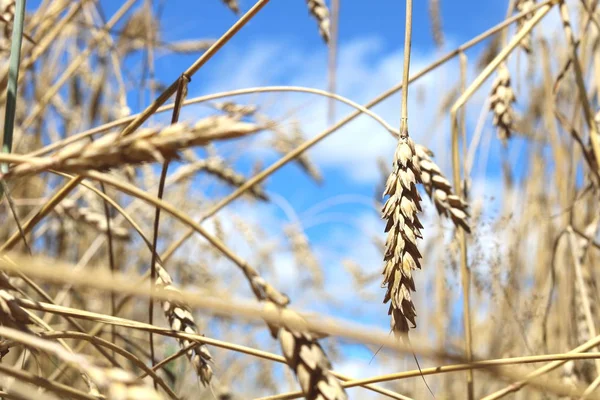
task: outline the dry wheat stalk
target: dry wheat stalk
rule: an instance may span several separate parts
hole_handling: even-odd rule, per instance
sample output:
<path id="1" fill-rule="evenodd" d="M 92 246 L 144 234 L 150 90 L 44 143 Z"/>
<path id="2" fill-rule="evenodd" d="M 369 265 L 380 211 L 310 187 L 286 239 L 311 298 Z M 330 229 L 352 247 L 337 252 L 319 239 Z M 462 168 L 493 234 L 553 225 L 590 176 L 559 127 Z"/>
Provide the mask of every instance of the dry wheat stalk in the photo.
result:
<path id="1" fill-rule="evenodd" d="M 517 100 L 511 86 L 510 72 L 504 63 L 499 66 L 496 79 L 493 83 L 489 100 L 490 104 L 490 109 L 494 115 L 493 124 L 497 127 L 498 137 L 505 143 L 510 137 L 513 124 L 514 114 L 512 104 Z"/>
<path id="2" fill-rule="evenodd" d="M 383 273 L 384 277 L 382 287 L 388 286 L 383 303 L 391 302 L 388 314 L 391 316 L 391 327 L 395 333 L 406 333 L 409 329 L 408 321 L 415 327 L 415 308 L 411 298 L 411 291 L 416 291 L 411 271 L 421 267 L 420 262 L 421 255 L 417 247 L 417 239 L 422 237 L 420 232 L 422 226 L 416 214 L 421 211 L 420 198 L 416 186 L 420 181 L 419 160 L 416 154 L 414 143 L 406 133 L 400 137 L 395 153 L 392 171 L 387 181 L 384 194 L 389 196 L 383 207 L 382 217 L 388 221 L 385 230 L 387 236 L 384 257 L 385 264 Z"/>
<path id="3" fill-rule="evenodd" d="M 64 199 L 60 204 L 55 207 L 56 212 L 66 215 L 73 220 L 82 222 L 92 227 L 99 232 L 107 233 L 108 227 L 105 214 L 95 212 L 87 207 L 78 207 L 75 201 L 71 199 Z M 129 240 L 130 238 L 129 232 L 127 228 L 117 226 L 113 222 L 110 225 L 111 234 L 114 238 L 122 240 Z"/>
<path id="4" fill-rule="evenodd" d="M 175 124 L 162 128 L 149 128 L 141 129 L 125 138 L 119 136 L 119 132 L 115 132 L 90 143 L 74 143 L 57 152 L 51 157 L 37 158 L 34 162 L 18 165 L 11 169 L 6 176 L 21 176 L 38 172 L 49 169 L 53 169 L 70 172 L 76 172 L 83 169 L 96 169 L 103 170 L 121 166 L 125 164 L 136 164 L 155 161 L 162 162 L 167 159 L 175 158 L 180 150 L 194 146 L 205 145 L 215 140 L 221 140 L 241 137 L 257 132 L 262 129 L 259 125 L 238 121 L 227 116 L 217 116 L 203 119 L 193 125 L 181 123 Z"/>
<path id="5" fill-rule="evenodd" d="M 206 159 L 201 160 L 196 163 L 198 169 L 203 170 L 217 177 L 235 187 L 240 187 L 246 183 L 246 178 L 236 172 L 231 168 L 226 165 L 225 160 L 217 156 L 212 156 Z M 261 186 L 257 185 L 254 185 L 247 191 L 257 198 L 264 201 L 268 201 L 268 198 Z"/>
<path id="6" fill-rule="evenodd" d="M 435 44 L 439 47 L 443 47 L 444 43 L 444 38 L 441 20 L 441 9 L 439 0 L 429 0 L 429 12 L 432 29 L 433 37 Z"/>
<path id="7" fill-rule="evenodd" d="M 310 14 L 315 18 L 318 24 L 320 34 L 323 39 L 326 43 L 329 43 L 330 37 L 330 14 L 326 4 L 324 0 L 307 0 L 307 4 L 309 9 Z"/>
<path id="8" fill-rule="evenodd" d="M 323 349 L 318 342 L 317 337 L 306 329 L 306 323 L 302 317 L 294 311 L 281 307 L 268 300 L 265 305 L 265 309 L 276 314 L 280 317 L 281 324 L 278 329 L 271 328 L 273 336 L 279 338 L 283 354 L 288 364 L 295 374 L 306 399 L 311 400 L 342 400 L 347 399 L 347 395 L 337 379 L 330 373 L 331 365 Z"/>
<path id="9" fill-rule="evenodd" d="M 198 334 L 198 330 L 189 307 L 182 302 L 178 302 L 162 301 L 163 310 L 168 321 L 173 330 L 194 334 Z M 209 365 L 212 361 L 212 357 L 205 344 L 201 344 L 188 351 L 186 355 L 194 367 L 204 386 L 209 384 L 213 375 L 212 367 Z M 174 286 L 171 278 L 167 271 L 158 263 L 155 264 L 157 274 L 156 281 L 156 285 L 162 289 L 172 291 L 175 295 L 180 291 Z M 192 343 L 185 339 L 179 339 L 180 346 L 183 348 L 189 347 Z"/>
<path id="10" fill-rule="evenodd" d="M 442 216 L 450 218 L 456 227 L 462 227 L 466 232 L 470 233 L 470 228 L 468 222 L 467 204 L 462 198 L 454 194 L 451 184 L 443 174 L 437 164 L 432 160 L 433 152 L 422 145 L 416 144 L 415 149 L 419 164 L 421 180 L 428 195 L 434 203 L 438 213 Z"/>
<path id="11" fill-rule="evenodd" d="M 535 6 L 536 0 L 517 0 L 515 7 L 519 13 L 526 12 L 532 10 Z M 524 37 L 520 44 L 521 48 L 528 53 L 532 52 L 531 51 L 531 43 L 532 41 L 530 32 L 528 35 Z M 526 22 L 532 18 L 533 13 L 528 13 L 525 17 L 518 20 L 517 23 L 517 29 L 519 30 L 523 27 Z"/>

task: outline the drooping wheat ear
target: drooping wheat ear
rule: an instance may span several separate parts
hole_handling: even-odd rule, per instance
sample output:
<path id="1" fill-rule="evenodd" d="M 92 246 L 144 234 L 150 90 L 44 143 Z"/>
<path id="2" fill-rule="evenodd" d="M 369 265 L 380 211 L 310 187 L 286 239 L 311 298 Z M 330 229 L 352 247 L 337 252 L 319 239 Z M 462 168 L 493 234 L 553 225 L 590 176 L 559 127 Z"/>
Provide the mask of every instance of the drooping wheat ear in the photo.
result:
<path id="1" fill-rule="evenodd" d="M 517 0 L 516 5 L 515 3 L 516 8 L 519 13 L 526 12 L 531 10 L 535 7 L 536 1 L 534 0 Z M 520 43 L 521 48 L 528 53 L 531 53 L 531 44 L 532 42 L 531 33 L 528 33 L 523 39 Z M 529 12 L 525 17 L 518 20 L 517 23 L 517 29 L 520 30 L 524 26 L 526 22 L 532 18 L 534 12 Z"/>
<path id="2" fill-rule="evenodd" d="M 99 232 L 104 233 L 108 232 L 108 227 L 105 214 L 95 212 L 87 207 L 78 207 L 75 201 L 71 199 L 64 199 L 60 204 L 55 207 L 55 211 L 63 214 L 75 221 L 82 222 L 90 226 Z M 129 240 L 130 238 L 129 232 L 126 228 L 117 226 L 111 222 L 110 227 L 112 236 L 117 239 L 124 240 Z"/>
<path id="3" fill-rule="evenodd" d="M 469 216 L 466 202 L 459 196 L 454 194 L 451 184 L 441 171 L 439 167 L 432 159 L 434 155 L 432 151 L 422 145 L 416 144 L 415 149 L 419 164 L 421 181 L 429 197 L 434 203 L 438 213 L 442 216 L 450 218 L 456 227 L 462 227 L 467 233 L 471 232 L 468 220 Z"/>
<path id="4" fill-rule="evenodd" d="M 291 224 L 284 227 L 284 232 L 290 242 L 292 251 L 297 263 L 309 269 L 313 279 L 313 283 L 318 287 L 322 287 L 323 283 L 323 275 L 321 267 L 311 248 L 307 237 L 298 225 Z"/>
<path id="5" fill-rule="evenodd" d="M 194 334 L 198 334 L 198 330 L 193 317 L 188 306 L 182 302 L 177 302 L 163 301 L 162 304 L 164 313 L 172 329 L 178 331 Z M 205 385 L 209 384 L 213 375 L 212 367 L 209 365 L 212 361 L 212 357 L 208 349 L 204 344 L 200 344 L 187 352 L 186 354 L 196 371 L 202 383 Z M 156 285 L 164 290 L 168 290 L 176 294 L 181 292 L 174 286 L 171 278 L 167 271 L 158 263 L 155 263 L 157 272 Z M 192 343 L 185 339 L 179 339 L 180 346 L 183 348 L 190 346 Z"/>
<path id="6" fill-rule="evenodd" d="M 212 156 L 204 160 L 198 162 L 204 164 L 199 168 L 215 176 L 234 187 L 239 187 L 246 183 L 246 178 L 238 173 L 226 164 L 222 158 L 217 156 Z M 261 186 L 257 185 L 253 185 L 248 191 L 252 195 L 257 198 L 264 201 L 268 201 L 268 198 Z"/>
<path id="7" fill-rule="evenodd" d="M 320 34 L 323 39 L 326 43 L 329 43 L 330 37 L 330 14 L 324 0 L 307 0 L 307 4 L 309 9 L 310 14 L 315 18 L 318 24 Z"/>
<path id="8" fill-rule="evenodd" d="M 276 128 L 272 129 L 278 134 L 273 139 L 271 144 L 275 150 L 283 155 L 285 155 L 299 146 L 306 140 L 304 135 L 297 120 L 293 120 L 292 123 L 292 128 L 288 135 Z M 316 183 L 321 184 L 323 180 L 322 176 L 316 165 L 311 161 L 306 152 L 302 152 L 295 160 L 298 164 Z"/>
<path id="9" fill-rule="evenodd" d="M 307 400 L 347 400 L 347 395 L 337 379 L 331 373 L 331 364 L 315 336 L 309 332 L 306 326 L 306 322 L 300 315 L 293 311 L 276 305 L 268 300 L 265 305 L 266 310 L 278 314 L 281 322 L 280 328 L 272 332 L 274 337 L 278 337 L 286 362 L 294 372 L 299 382 L 302 391 Z"/>
<path id="10" fill-rule="evenodd" d="M 216 109 L 224 112 L 235 118 L 252 116 L 258 111 L 258 107 L 254 105 L 247 105 L 239 104 L 229 101 L 223 102 L 212 103 L 212 106 Z"/>
<path id="11" fill-rule="evenodd" d="M 236 14 L 239 14 L 240 10 L 239 9 L 239 5 L 237 0 L 223 0 L 224 4 L 231 10 Z"/>
<path id="12" fill-rule="evenodd" d="M 203 119 L 192 125 L 181 123 L 175 124 L 162 128 L 149 128 L 141 129 L 126 137 L 120 137 L 118 132 L 106 135 L 96 141 L 87 143 L 72 143 L 50 157 L 41 157 L 30 163 L 21 164 L 10 169 L 6 176 L 20 176 L 39 172 L 48 169 L 53 169 L 68 172 L 75 172 L 87 169 L 93 169 L 104 170 L 129 164 L 136 164 L 156 161 L 160 162 L 177 157 L 179 151 L 189 147 L 205 145 L 213 141 L 237 138 L 261 131 L 261 127 L 255 124 L 242 122 L 228 116 L 214 116 Z"/>
<path id="13" fill-rule="evenodd" d="M 498 137 L 505 143 L 510 138 L 513 125 L 514 113 L 512 104 L 517 100 L 511 86 L 510 72 L 504 63 L 499 66 L 496 79 L 493 83 L 492 90 L 490 96 L 490 110 L 494 113 L 493 124 L 497 127 Z"/>
<path id="14" fill-rule="evenodd" d="M 443 47 L 444 43 L 444 39 L 441 18 L 441 9 L 439 0 L 429 0 L 429 12 L 432 30 L 434 42 L 439 47 Z"/>
<path id="15" fill-rule="evenodd" d="M 414 144 L 407 134 L 401 136 L 395 152 L 392 171 L 387 181 L 384 194 L 389 196 L 383 207 L 382 218 L 388 220 L 385 230 L 387 237 L 385 246 L 383 280 L 382 287 L 388 286 L 383 303 L 391 302 L 388 314 L 391 315 L 391 327 L 396 334 L 407 333 L 409 329 L 409 321 L 415 328 L 415 308 L 411 298 L 411 291 L 416 291 L 411 271 L 421 268 L 420 262 L 421 256 L 417 246 L 417 239 L 422 238 L 421 233 L 422 226 L 416 214 L 421 211 L 420 198 L 415 184 L 420 183 L 419 159 L 416 155 Z"/>

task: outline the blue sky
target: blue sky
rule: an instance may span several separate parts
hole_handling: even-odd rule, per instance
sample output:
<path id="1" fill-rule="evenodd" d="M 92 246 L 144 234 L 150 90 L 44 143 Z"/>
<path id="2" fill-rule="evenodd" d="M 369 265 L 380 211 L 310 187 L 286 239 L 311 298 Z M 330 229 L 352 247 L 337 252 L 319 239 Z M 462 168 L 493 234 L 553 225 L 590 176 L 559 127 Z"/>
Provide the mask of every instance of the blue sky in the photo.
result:
<path id="1" fill-rule="evenodd" d="M 387 306 L 380 303 L 384 293 L 376 282 L 365 289 L 375 300 L 358 300 L 341 262 L 347 258 L 357 261 L 366 273 L 379 272 L 382 267 L 382 254 L 372 243 L 372 236 L 384 238 L 383 225 L 373 204 L 373 194 L 381 178 L 377 168 L 377 158 L 382 157 L 390 166 L 396 141 L 380 126 L 367 117 L 363 115 L 316 146 L 309 154 L 323 172 L 325 183 L 318 187 L 294 165 L 287 166 L 268 179 L 266 186 L 275 203 L 267 206 L 248 206 L 239 200 L 222 213 L 233 212 L 261 225 L 272 237 L 281 237 L 281 226 L 296 218 L 300 220 L 325 271 L 328 290 L 341 300 L 342 305 L 314 301 L 311 291 L 299 290 L 295 284 L 299 274 L 289 254 L 277 255 L 277 282 L 299 307 L 374 325 L 384 330 L 388 328 Z M 327 49 L 320 38 L 315 21 L 309 16 L 304 0 L 272 1 L 194 76 L 189 88 L 189 97 L 233 89 L 269 85 L 298 85 L 327 89 Z M 340 19 L 340 41 L 338 61 L 338 91 L 358 103 L 365 103 L 401 80 L 404 27 L 404 4 L 400 1 L 342 1 Z M 442 0 L 442 20 L 446 41 L 445 49 L 435 49 L 432 39 L 426 1 L 415 1 L 412 72 L 420 70 L 444 53 L 503 20 L 506 12 L 506 1 Z M 436 153 L 436 160 L 447 176 L 451 176 L 448 118 L 436 114 L 443 97 L 459 80 L 458 60 L 453 60 L 410 87 L 409 128 L 415 141 L 428 146 Z M 162 25 L 164 41 L 217 38 L 235 22 L 237 17 L 218 0 L 198 1 L 163 1 Z M 327 127 L 327 100 L 310 95 L 276 93 L 236 98 L 238 102 L 257 103 L 263 112 L 277 120 L 293 109 L 307 137 L 312 137 Z M 486 215 L 491 217 L 498 212 L 498 203 L 492 198 L 502 190 L 499 162 L 501 149 L 491 125 L 491 116 L 484 110 L 483 146 L 490 145 L 490 155 L 484 168 L 478 152 L 473 165 L 473 197 L 480 199 L 485 192 Z M 265 167 L 277 159 L 275 154 L 260 148 L 263 138 L 259 136 L 242 148 L 238 144 L 219 146 L 222 156 L 244 155 L 237 166 L 247 175 L 254 161 L 261 160 Z M 430 281 L 441 250 L 425 254 L 424 271 L 415 274 L 417 289 L 418 335 L 427 332 L 430 322 L 424 296 L 431 288 L 421 286 Z M 169 54 L 156 58 L 157 78 L 168 85 L 199 56 Z M 423 248 L 436 239 L 439 231 L 448 236 L 451 230 L 446 222 L 442 224 L 423 193 L 425 211 L 422 217 L 425 226 Z M 491 78 L 467 106 L 467 122 L 469 139 L 476 130 Z M 394 127 L 399 124 L 400 96 L 396 95 L 373 109 Z M 371 355 L 353 350 L 352 355 L 357 358 L 345 369 L 361 376 L 359 367 L 367 364 Z M 516 139 L 510 147 L 509 154 L 517 167 L 526 148 L 523 141 Z M 208 113 L 207 107 L 194 106 L 185 109 L 181 118 L 192 121 Z M 460 317 L 460 297 L 454 297 L 448 307 L 454 321 Z M 122 1 L 102 1 L 106 15 L 110 17 Z M 353 110 L 338 103 L 336 113 L 339 119 Z M 476 60 L 482 45 L 467 53 L 470 61 Z M 132 92 L 130 108 L 138 112 L 137 95 Z M 241 243 L 227 243 L 240 252 L 247 251 Z M 246 11 L 254 3 L 242 0 L 241 9 Z M 522 55 L 520 72 L 526 69 L 526 60 Z M 470 67 L 469 82 L 473 80 L 476 72 Z M 457 284 L 450 275 L 448 284 Z M 318 204 L 330 205 L 313 209 Z"/>

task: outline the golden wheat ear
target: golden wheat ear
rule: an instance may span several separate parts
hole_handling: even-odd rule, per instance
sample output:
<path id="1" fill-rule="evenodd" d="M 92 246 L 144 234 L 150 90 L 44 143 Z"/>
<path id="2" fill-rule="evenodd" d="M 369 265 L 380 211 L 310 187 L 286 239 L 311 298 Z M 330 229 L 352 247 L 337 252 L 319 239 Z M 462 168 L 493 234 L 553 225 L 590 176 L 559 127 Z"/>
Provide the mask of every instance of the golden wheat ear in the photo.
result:
<path id="1" fill-rule="evenodd" d="M 324 1 L 325 0 L 307 0 L 307 3 L 310 14 L 314 17 L 317 22 L 319 28 L 319 32 L 321 36 L 326 43 L 329 43 L 330 37 L 330 13 L 328 8 Z"/>
<path id="2" fill-rule="evenodd" d="M 413 141 L 407 135 L 399 140 L 394 157 L 393 168 L 386 184 L 384 195 L 389 196 L 383 207 L 382 218 L 387 220 L 385 231 L 387 235 L 384 257 L 384 278 L 382 286 L 387 288 L 383 303 L 391 301 L 388 313 L 391 317 L 391 327 L 395 333 L 406 333 L 409 329 L 409 322 L 414 328 L 416 314 L 414 305 L 411 297 L 411 292 L 416 290 L 411 271 L 421 268 L 420 262 L 421 256 L 417 246 L 417 239 L 421 238 L 421 229 L 423 228 L 416 213 L 421 212 L 420 197 L 417 190 L 416 184 L 421 183 L 419 162 Z"/>
<path id="3" fill-rule="evenodd" d="M 493 83 L 489 99 L 490 109 L 493 113 L 493 123 L 497 128 L 498 138 L 505 144 L 510 137 L 513 129 L 514 115 L 514 111 L 512 105 L 516 100 L 514 92 L 511 85 L 511 80 L 510 73 L 505 64 L 501 64 L 498 69 L 496 78 Z"/>
<path id="4" fill-rule="evenodd" d="M 455 226 L 463 228 L 467 233 L 471 233 L 471 229 L 468 221 L 469 216 L 467 203 L 460 197 L 454 193 L 452 186 L 448 179 L 444 176 L 440 168 L 433 160 L 434 153 L 423 145 L 416 144 L 415 149 L 419 162 L 421 180 L 428 195 L 433 202 L 439 215 L 451 219 Z"/>
<path id="5" fill-rule="evenodd" d="M 162 304 L 164 314 L 173 330 L 193 334 L 198 334 L 198 329 L 191 313 L 191 309 L 184 302 L 171 301 L 163 301 Z M 194 368 L 203 385 L 209 384 L 213 375 L 213 371 L 211 365 L 213 359 L 206 345 L 200 344 L 185 353 Z M 168 290 L 176 294 L 181 292 L 173 285 L 171 276 L 168 273 L 159 263 L 155 264 L 157 274 L 156 285 L 164 290 Z M 180 346 L 183 348 L 189 347 L 192 343 L 185 339 L 179 339 Z"/>

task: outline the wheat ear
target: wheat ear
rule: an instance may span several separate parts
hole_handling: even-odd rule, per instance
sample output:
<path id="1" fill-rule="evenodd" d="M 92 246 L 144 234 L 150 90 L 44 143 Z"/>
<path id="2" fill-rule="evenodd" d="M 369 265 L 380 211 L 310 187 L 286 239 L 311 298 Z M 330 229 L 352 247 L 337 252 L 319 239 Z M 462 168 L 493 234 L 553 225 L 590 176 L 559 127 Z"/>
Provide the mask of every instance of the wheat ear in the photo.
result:
<path id="1" fill-rule="evenodd" d="M 281 322 L 279 329 L 271 329 L 273 336 L 278 337 L 286 362 L 294 372 L 298 380 L 303 393 L 307 400 L 347 400 L 347 395 L 339 382 L 331 373 L 331 364 L 315 336 L 310 333 L 303 318 L 294 311 L 277 305 L 270 301 L 266 301 L 265 310 L 278 314 Z"/>
<path id="2" fill-rule="evenodd" d="M 415 309 L 411 296 L 411 291 L 416 291 L 411 271 L 421 268 L 420 262 L 421 256 L 417 246 L 417 239 L 422 237 L 420 232 L 422 226 L 416 214 L 421 211 L 420 198 L 416 185 L 420 180 L 419 160 L 416 154 L 415 147 L 407 132 L 400 136 L 395 153 L 392 171 L 387 181 L 384 194 L 389 196 L 383 207 L 383 217 L 387 222 L 385 230 L 387 234 L 384 257 L 384 278 L 382 286 L 387 288 L 384 303 L 391 301 L 388 313 L 391 317 L 391 327 L 395 333 L 407 333 L 409 329 L 409 322 L 415 327 Z"/>
<path id="3" fill-rule="evenodd" d="M 467 209 L 467 204 L 462 198 L 454 194 L 451 184 L 441 171 L 439 167 L 433 160 L 433 152 L 422 145 L 416 144 L 415 147 L 416 154 L 419 161 L 420 177 L 427 194 L 434 203 L 438 213 L 442 216 L 450 218 L 456 227 L 462 227 L 467 233 L 471 232 L 468 220 L 469 215 Z"/>
<path id="4" fill-rule="evenodd" d="M 505 64 L 501 64 L 498 69 L 497 76 L 492 86 L 492 90 L 489 98 L 490 108 L 494 115 L 493 124 L 497 127 L 498 137 L 505 143 L 510 138 L 514 120 L 514 113 L 512 104 L 517 100 L 511 86 L 511 82 L 510 73 Z"/>
<path id="5" fill-rule="evenodd" d="M 98 213 L 93 211 L 87 207 L 78 207 L 76 202 L 71 199 L 64 199 L 60 204 L 55 207 L 55 212 L 63 213 L 74 221 L 82 222 L 90 226 L 100 233 L 107 233 L 108 227 L 105 214 Z M 115 226 L 115 224 L 111 223 L 111 234 L 114 238 L 122 240 L 129 240 L 130 238 L 129 231 L 123 227 Z"/>
<path id="6" fill-rule="evenodd" d="M 307 0 L 307 3 L 310 14 L 316 19 L 319 28 L 319 32 L 321 36 L 326 43 L 329 43 L 330 37 L 330 14 L 324 0 Z"/>
<path id="7" fill-rule="evenodd" d="M 189 147 L 206 145 L 216 140 L 222 140 L 242 137 L 260 131 L 262 128 L 255 124 L 242 122 L 228 116 L 214 116 L 203 119 L 192 125 L 181 123 L 174 124 L 163 128 L 149 128 L 141 129 L 126 137 L 119 136 L 119 132 L 109 134 L 93 142 L 83 144 L 75 143 L 66 147 L 51 157 L 38 158 L 31 162 L 19 165 L 9 170 L 5 177 L 27 175 L 49 169 L 75 173 L 79 170 L 94 169 L 104 170 L 130 164 L 136 164 L 155 161 L 162 162 L 176 157 L 179 151 Z"/>
<path id="8" fill-rule="evenodd" d="M 178 301 L 163 301 L 162 305 L 164 313 L 172 329 L 176 331 L 193 334 L 198 334 L 198 330 L 189 307 L 185 303 Z M 204 386 L 209 384 L 213 375 L 212 367 L 209 365 L 212 361 L 212 357 L 207 348 L 203 343 L 187 351 L 186 355 L 194 367 Z M 171 278 L 167 271 L 158 263 L 155 264 L 157 274 L 156 281 L 156 285 L 164 290 L 168 290 L 175 294 L 181 293 L 174 285 Z M 183 348 L 189 347 L 192 343 L 185 339 L 179 339 L 180 346 Z"/>
<path id="9" fill-rule="evenodd" d="M 239 14 L 240 11 L 238 1 L 236 0 L 223 0 L 224 4 L 231 10 L 236 14 Z"/>
<path id="10" fill-rule="evenodd" d="M 530 11 L 534 8 L 536 4 L 536 0 L 518 0 L 515 5 L 516 8 L 519 13 Z M 528 53 L 531 53 L 531 43 L 532 45 L 531 32 L 524 37 L 520 43 L 521 48 Z M 533 16 L 533 12 L 532 12 L 517 21 L 517 29 L 520 30 Z"/>

